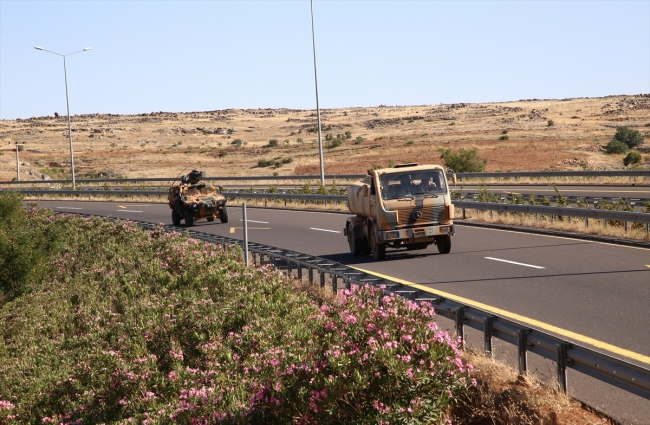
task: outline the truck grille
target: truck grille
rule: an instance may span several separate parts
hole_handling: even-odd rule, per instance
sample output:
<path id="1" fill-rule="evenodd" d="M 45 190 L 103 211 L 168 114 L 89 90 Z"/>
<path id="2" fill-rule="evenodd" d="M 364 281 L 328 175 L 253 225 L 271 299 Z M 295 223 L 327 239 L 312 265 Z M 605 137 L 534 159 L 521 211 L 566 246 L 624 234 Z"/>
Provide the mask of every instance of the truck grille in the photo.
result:
<path id="1" fill-rule="evenodd" d="M 406 226 L 421 225 L 429 223 L 439 223 L 443 216 L 445 207 L 444 205 L 438 206 L 422 208 L 421 209 L 408 207 L 410 208 L 397 209 L 398 213 L 398 224 L 401 226 Z"/>

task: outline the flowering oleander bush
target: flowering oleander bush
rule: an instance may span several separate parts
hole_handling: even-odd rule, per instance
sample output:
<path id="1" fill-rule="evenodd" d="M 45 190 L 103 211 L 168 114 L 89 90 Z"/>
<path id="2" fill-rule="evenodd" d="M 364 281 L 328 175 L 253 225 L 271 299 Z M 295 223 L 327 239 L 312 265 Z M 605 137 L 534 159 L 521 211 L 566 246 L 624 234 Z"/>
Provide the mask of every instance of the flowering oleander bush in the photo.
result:
<path id="1" fill-rule="evenodd" d="M 461 362 L 456 342 L 435 326 L 433 307 L 382 295 L 381 291 L 370 287 L 354 288 L 338 296 L 334 302 L 320 306 L 302 293 L 296 292 L 281 273 L 269 267 L 245 268 L 237 247 L 212 245 L 158 229 L 147 234 L 131 222 L 113 222 L 98 218 L 56 217 L 48 210 L 16 210 L 11 213 L 29 222 L 34 235 L 47 235 L 51 243 L 40 254 L 44 259 L 34 264 L 44 271 L 33 275 L 18 296 L 0 298 L 0 423 L 57 423 L 74 424 L 101 423 L 234 423 L 391 423 L 444 423 L 448 405 L 470 387 L 469 366 Z"/>

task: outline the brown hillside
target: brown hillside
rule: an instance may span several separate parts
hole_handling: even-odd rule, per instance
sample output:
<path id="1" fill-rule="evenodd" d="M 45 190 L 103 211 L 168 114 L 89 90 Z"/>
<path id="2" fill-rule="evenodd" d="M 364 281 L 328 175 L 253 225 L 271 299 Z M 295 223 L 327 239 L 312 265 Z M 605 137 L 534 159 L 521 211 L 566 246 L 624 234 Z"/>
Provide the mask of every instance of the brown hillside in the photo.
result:
<path id="1" fill-rule="evenodd" d="M 637 128 L 647 139 L 650 134 L 650 95 L 553 100 L 525 100 L 501 103 L 360 107 L 322 110 L 323 136 L 350 133 L 351 137 L 338 147 L 325 147 L 325 173 L 362 173 L 374 163 L 384 165 L 409 161 L 424 163 L 440 163 L 438 148 L 475 148 L 488 159 L 487 171 L 548 170 L 622 168 L 622 155 L 608 155 L 600 149 L 614 136 L 616 126 L 625 125 Z M 206 170 L 209 176 L 291 174 L 317 174 L 319 169 L 315 110 L 268 109 L 244 110 L 224 110 L 189 113 L 155 113 L 135 115 L 92 114 L 73 116 L 72 123 L 77 178 L 87 178 L 95 175 L 133 177 L 165 177 L 179 174 L 184 167 Z M 0 180 L 11 180 L 15 175 L 15 143 L 26 143 L 25 150 L 20 153 L 22 180 L 39 180 L 43 178 L 69 178 L 69 148 L 66 116 L 0 121 Z M 650 161 L 650 138 L 641 149 L 644 168 Z M 259 160 L 271 161 L 275 165 L 258 167 Z M 271 139 L 277 139 L 278 147 L 266 147 Z M 242 141 L 240 149 L 231 144 L 238 139 Z M 509 140 L 499 140 L 505 129 Z"/>

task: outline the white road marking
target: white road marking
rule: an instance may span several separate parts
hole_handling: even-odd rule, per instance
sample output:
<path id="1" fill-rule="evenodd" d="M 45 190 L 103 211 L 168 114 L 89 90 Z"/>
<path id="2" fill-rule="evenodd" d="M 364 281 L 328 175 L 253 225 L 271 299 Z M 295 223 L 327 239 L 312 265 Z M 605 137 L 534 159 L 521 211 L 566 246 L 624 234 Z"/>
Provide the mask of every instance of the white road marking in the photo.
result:
<path id="1" fill-rule="evenodd" d="M 128 210 L 116 210 L 119 212 L 130 212 L 141 213 L 144 211 Z"/>
<path id="2" fill-rule="evenodd" d="M 511 261 L 503 259 L 496 258 L 490 257 L 483 257 L 490 260 L 491 260 L 503 262 L 518 265 L 534 268 L 539 269 L 544 269 L 545 267 L 528 264 Z"/>
<path id="3" fill-rule="evenodd" d="M 76 210 L 80 210 L 83 208 L 71 207 L 56 207 L 59 209 L 67 209 Z"/>
<path id="4" fill-rule="evenodd" d="M 269 222 L 262 221 L 248 220 L 246 221 L 249 222 L 256 223 L 269 224 Z M 241 219 L 239 220 L 243 222 L 243 219 Z"/>
<path id="5" fill-rule="evenodd" d="M 326 229 L 314 228 L 310 228 L 310 230 L 314 230 L 327 232 L 336 233 L 341 233 L 341 231 L 330 230 Z"/>

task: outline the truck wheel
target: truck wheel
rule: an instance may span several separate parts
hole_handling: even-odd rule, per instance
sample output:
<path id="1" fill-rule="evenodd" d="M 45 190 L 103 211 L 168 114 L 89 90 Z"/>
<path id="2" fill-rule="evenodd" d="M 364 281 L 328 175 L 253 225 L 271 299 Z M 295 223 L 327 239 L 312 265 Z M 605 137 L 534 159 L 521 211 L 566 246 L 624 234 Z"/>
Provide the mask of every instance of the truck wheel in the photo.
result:
<path id="1" fill-rule="evenodd" d="M 379 261 L 385 259 L 385 255 L 386 245 L 378 243 L 374 227 L 371 227 L 369 233 L 369 241 L 370 249 L 372 253 L 374 260 Z"/>
<path id="2" fill-rule="evenodd" d="M 187 210 L 185 212 L 185 225 L 186 227 L 190 227 L 193 226 L 194 222 L 194 216 L 192 212 Z"/>
<path id="3" fill-rule="evenodd" d="M 180 214 L 174 209 L 173 211 L 172 209 L 172 224 L 175 226 L 180 226 L 181 218 Z"/>
<path id="4" fill-rule="evenodd" d="M 444 254 L 446 254 L 450 252 L 451 248 L 451 236 L 449 235 L 445 235 L 437 238 L 436 241 L 439 253 Z"/>
<path id="5" fill-rule="evenodd" d="M 348 225 L 347 234 L 348 242 L 350 251 L 353 256 L 357 256 L 363 253 L 363 238 L 354 238 L 352 230 Z"/>
<path id="6" fill-rule="evenodd" d="M 225 206 L 223 206 L 223 207 L 219 214 L 221 223 L 228 223 L 228 214 L 227 210 Z"/>

